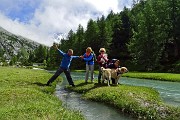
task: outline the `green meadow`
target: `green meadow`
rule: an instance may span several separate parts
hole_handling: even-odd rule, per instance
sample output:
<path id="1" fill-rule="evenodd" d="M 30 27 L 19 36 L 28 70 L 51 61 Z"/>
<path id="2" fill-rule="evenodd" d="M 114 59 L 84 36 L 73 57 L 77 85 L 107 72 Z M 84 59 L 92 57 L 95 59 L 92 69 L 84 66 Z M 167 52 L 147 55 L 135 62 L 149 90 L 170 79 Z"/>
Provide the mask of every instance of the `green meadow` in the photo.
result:
<path id="1" fill-rule="evenodd" d="M 158 80 L 165 81 L 180 82 L 180 74 L 170 73 L 152 73 L 138 72 L 130 72 L 122 75 L 124 76 L 122 77 L 129 77 L 134 78 L 147 79 Z"/>
<path id="2" fill-rule="evenodd" d="M 80 112 L 68 110 L 62 107 L 62 102 L 53 94 L 55 89 L 55 83 L 56 85 L 55 81 L 52 86 L 45 86 L 46 81 L 53 75 L 45 71 L 28 69 L 18 68 L 4 67 L 0 67 L 0 116 L 0 120 L 66 120 L 64 119 L 71 120 L 83 120 L 84 118 L 80 113 Z M 57 81 L 62 81 L 59 77 Z"/>

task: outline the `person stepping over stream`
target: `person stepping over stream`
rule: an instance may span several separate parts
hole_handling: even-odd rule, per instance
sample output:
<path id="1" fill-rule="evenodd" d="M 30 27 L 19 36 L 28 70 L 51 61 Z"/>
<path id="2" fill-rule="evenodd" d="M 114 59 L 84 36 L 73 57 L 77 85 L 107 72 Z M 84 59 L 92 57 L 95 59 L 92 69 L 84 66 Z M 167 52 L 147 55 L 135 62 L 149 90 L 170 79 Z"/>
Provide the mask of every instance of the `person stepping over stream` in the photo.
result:
<path id="1" fill-rule="evenodd" d="M 72 59 L 80 58 L 80 56 L 73 56 L 73 50 L 71 49 L 69 49 L 67 53 L 65 53 L 59 49 L 58 48 L 56 44 L 54 44 L 53 46 L 56 50 L 57 48 L 57 50 L 61 56 L 63 56 L 60 66 L 55 73 L 48 81 L 46 85 L 49 86 L 51 82 L 52 83 L 62 72 L 64 72 L 69 83 L 69 85 L 73 86 L 74 88 L 75 86 L 70 73 L 70 69 L 69 69 Z"/>

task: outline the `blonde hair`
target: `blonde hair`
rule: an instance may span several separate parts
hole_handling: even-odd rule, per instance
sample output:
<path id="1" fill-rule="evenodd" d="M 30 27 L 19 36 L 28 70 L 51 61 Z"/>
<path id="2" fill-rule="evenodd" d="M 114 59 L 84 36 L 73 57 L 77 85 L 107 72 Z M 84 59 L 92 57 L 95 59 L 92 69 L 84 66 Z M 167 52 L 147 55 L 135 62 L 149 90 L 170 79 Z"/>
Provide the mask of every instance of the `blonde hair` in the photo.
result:
<path id="1" fill-rule="evenodd" d="M 103 51 L 106 52 L 105 48 L 100 48 L 99 52 Z"/>
<path id="2" fill-rule="evenodd" d="M 92 52 L 92 48 L 91 47 L 87 47 L 86 52 L 89 50 L 91 52 Z"/>

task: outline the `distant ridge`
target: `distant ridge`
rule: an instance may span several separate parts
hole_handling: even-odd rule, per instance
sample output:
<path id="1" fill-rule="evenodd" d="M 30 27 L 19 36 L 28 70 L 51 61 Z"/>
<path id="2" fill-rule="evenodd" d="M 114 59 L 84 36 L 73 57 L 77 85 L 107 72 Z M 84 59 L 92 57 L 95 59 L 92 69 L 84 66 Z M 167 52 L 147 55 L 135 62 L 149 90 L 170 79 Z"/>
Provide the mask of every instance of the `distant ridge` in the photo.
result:
<path id="1" fill-rule="evenodd" d="M 9 32 L 3 28 L 1 26 L 0 29 L 0 54 L 2 57 L 2 53 L 5 58 L 6 56 L 6 59 L 10 59 L 12 56 L 17 55 L 17 53 L 21 50 L 19 49 L 23 48 L 27 51 L 29 51 L 33 50 L 39 46 L 40 45 L 42 44 L 39 43 L 34 41 L 21 36 L 16 35 L 10 32 Z"/>

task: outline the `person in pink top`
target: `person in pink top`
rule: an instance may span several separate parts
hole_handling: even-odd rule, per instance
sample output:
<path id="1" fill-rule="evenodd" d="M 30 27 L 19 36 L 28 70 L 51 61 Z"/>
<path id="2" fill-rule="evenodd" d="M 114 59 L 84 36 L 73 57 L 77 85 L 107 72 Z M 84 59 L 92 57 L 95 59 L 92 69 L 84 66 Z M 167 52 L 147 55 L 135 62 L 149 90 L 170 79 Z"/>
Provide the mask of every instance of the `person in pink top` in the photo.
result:
<path id="1" fill-rule="evenodd" d="M 108 58 L 108 54 L 107 56 L 105 48 L 100 48 L 99 53 L 100 53 L 98 57 L 97 56 L 97 61 L 99 65 L 99 70 L 98 79 L 98 83 L 101 83 L 101 78 L 102 74 L 101 71 L 101 67 L 102 67 L 106 68 L 107 66 Z"/>

